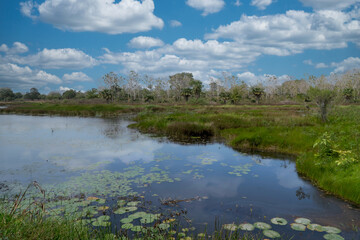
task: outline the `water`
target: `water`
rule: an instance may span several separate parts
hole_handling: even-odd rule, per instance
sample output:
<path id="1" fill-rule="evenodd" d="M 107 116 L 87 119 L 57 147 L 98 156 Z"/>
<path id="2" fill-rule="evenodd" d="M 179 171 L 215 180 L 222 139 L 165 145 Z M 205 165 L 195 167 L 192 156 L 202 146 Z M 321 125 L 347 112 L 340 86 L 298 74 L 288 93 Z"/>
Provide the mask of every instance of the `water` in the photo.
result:
<path id="1" fill-rule="evenodd" d="M 181 213 L 177 219 L 185 226 L 194 226 L 197 232 L 214 230 L 215 220 L 221 224 L 265 222 L 271 224 L 270 219 L 276 217 L 283 217 L 290 223 L 285 226 L 272 225 L 272 229 L 281 233 L 284 238 L 301 239 L 322 239 L 324 233 L 310 231 L 298 232 L 291 229 L 289 224 L 299 217 L 309 218 L 312 222 L 325 226 L 333 226 L 342 229 L 341 235 L 347 239 L 360 239 L 360 233 L 355 230 L 360 227 L 360 211 L 350 204 L 328 195 L 313 186 L 307 181 L 298 176 L 294 161 L 281 159 L 265 158 L 258 156 L 239 153 L 219 143 L 209 143 L 205 145 L 171 143 L 163 138 L 153 138 L 126 127 L 132 122 L 123 118 L 94 118 L 0 115 L 0 195 L 6 195 L 24 189 L 26 185 L 35 180 L 49 192 L 75 197 L 81 195 L 85 197 L 94 196 L 105 199 L 103 206 L 111 206 L 108 210 L 95 216 L 105 214 L 110 215 L 113 228 L 121 228 L 120 220 L 126 216 L 115 214 L 117 197 L 133 196 L 143 204 L 139 209 L 166 213 L 169 217 L 173 212 Z"/>

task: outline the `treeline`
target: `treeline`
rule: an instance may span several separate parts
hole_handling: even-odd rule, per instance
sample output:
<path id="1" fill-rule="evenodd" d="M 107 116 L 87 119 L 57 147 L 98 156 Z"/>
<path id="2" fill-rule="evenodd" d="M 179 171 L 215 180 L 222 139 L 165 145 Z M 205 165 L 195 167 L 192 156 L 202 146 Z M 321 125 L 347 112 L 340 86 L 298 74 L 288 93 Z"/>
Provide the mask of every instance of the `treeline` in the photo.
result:
<path id="1" fill-rule="evenodd" d="M 308 102 L 313 101 L 327 105 L 326 101 L 334 101 L 344 103 L 356 103 L 360 102 L 360 70 L 353 70 L 341 75 L 333 75 L 327 78 L 324 76 L 318 77 L 310 76 L 306 79 L 292 80 L 292 79 L 282 82 L 277 78 L 273 76 L 268 76 L 260 83 L 250 86 L 236 76 L 224 73 L 222 77 L 210 81 L 209 85 L 205 87 L 201 81 L 195 79 L 191 73 L 179 73 L 172 75 L 167 78 L 156 78 L 146 75 L 141 75 L 133 71 L 126 76 L 119 75 L 111 72 L 103 76 L 103 86 L 98 88 L 94 88 L 85 92 L 76 91 L 71 89 L 63 92 L 52 91 L 47 94 L 42 94 L 35 88 L 31 88 L 29 92 L 23 94 L 19 92 L 15 93 L 10 88 L 0 88 L 0 101 L 29 100 L 50 100 L 73 99 L 102 99 L 109 103 L 118 103 L 122 102 L 133 103 L 164 103 L 187 102 L 196 104 L 215 103 L 223 104 L 276 103 L 287 101 Z"/>

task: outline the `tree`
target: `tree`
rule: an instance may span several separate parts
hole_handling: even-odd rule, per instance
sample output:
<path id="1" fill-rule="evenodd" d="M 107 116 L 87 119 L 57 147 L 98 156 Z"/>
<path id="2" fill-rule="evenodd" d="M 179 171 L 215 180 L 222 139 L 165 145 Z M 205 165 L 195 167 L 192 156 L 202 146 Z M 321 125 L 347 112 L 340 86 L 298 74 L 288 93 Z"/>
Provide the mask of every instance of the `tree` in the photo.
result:
<path id="1" fill-rule="evenodd" d="M 187 102 L 192 93 L 192 89 L 190 88 L 184 88 L 186 89 L 182 89 L 181 95 L 184 96 L 186 102 Z"/>
<path id="2" fill-rule="evenodd" d="M 190 82 L 194 80 L 193 75 L 192 73 L 188 73 L 184 72 L 182 73 L 178 73 L 169 77 L 171 79 L 169 80 L 170 88 L 171 90 L 174 95 L 176 101 L 179 101 L 181 98 L 183 91 L 183 89 L 190 88 Z"/>
<path id="3" fill-rule="evenodd" d="M 107 89 L 104 89 L 100 91 L 99 94 L 101 97 L 102 98 L 106 100 L 108 104 L 113 98 L 111 90 Z"/>
<path id="4" fill-rule="evenodd" d="M 353 99 L 354 95 L 354 89 L 350 88 L 346 88 L 344 89 L 343 90 L 343 95 L 347 102 L 349 102 Z"/>
<path id="5" fill-rule="evenodd" d="M 252 95 L 253 94 L 255 96 L 257 104 L 259 104 L 259 100 L 260 100 L 264 93 L 264 88 L 260 85 L 258 85 L 251 88 Z"/>
<path id="6" fill-rule="evenodd" d="M 53 92 L 49 92 L 48 96 L 47 94 L 47 99 L 52 100 L 58 100 L 62 98 L 62 96 L 59 92 L 51 91 Z"/>
<path id="7" fill-rule="evenodd" d="M 200 98 L 203 86 L 202 82 L 201 81 L 192 79 L 190 82 L 190 86 L 192 87 L 192 93 L 197 99 Z"/>
<path id="8" fill-rule="evenodd" d="M 92 89 L 85 92 L 85 95 L 87 99 L 92 99 L 97 98 L 99 97 L 98 92 L 99 91 L 95 88 L 92 88 Z"/>
<path id="9" fill-rule="evenodd" d="M 11 89 L 9 88 L 0 88 L 0 101 L 11 101 L 15 99 L 15 95 Z"/>
<path id="10" fill-rule="evenodd" d="M 220 100 L 224 103 L 222 104 L 226 104 L 229 99 L 230 101 L 230 93 L 225 91 L 223 91 L 219 94 Z"/>
<path id="11" fill-rule="evenodd" d="M 72 89 L 65 91 L 62 95 L 63 98 L 66 99 L 72 99 L 76 97 L 76 91 Z"/>
<path id="12" fill-rule="evenodd" d="M 331 85 L 325 77 L 326 76 L 322 76 L 319 78 L 314 77 L 316 76 L 311 76 L 310 75 L 309 80 L 312 85 L 308 91 L 308 95 L 310 99 L 314 100 L 318 107 L 319 107 L 319 111 L 320 115 L 322 121 L 325 122 L 327 121 L 327 117 L 328 109 L 335 96 L 336 95 L 332 85 Z"/>
<path id="13" fill-rule="evenodd" d="M 24 99 L 33 100 L 39 100 L 41 96 L 41 95 L 38 90 L 37 88 L 31 88 L 29 93 L 27 93 L 24 95 Z"/>
<path id="14" fill-rule="evenodd" d="M 109 72 L 111 73 L 108 73 L 103 76 L 103 80 L 106 86 L 106 87 L 110 92 L 111 93 L 106 93 L 106 96 L 111 96 L 111 98 L 109 101 L 107 98 L 107 102 L 111 101 L 114 102 L 116 98 L 120 95 L 121 88 L 120 85 L 124 80 L 124 78 L 123 77 L 118 75 L 113 72 Z"/>
<path id="15" fill-rule="evenodd" d="M 21 92 L 17 92 L 16 94 L 15 92 L 15 99 L 19 99 L 23 98 L 23 94 Z"/>

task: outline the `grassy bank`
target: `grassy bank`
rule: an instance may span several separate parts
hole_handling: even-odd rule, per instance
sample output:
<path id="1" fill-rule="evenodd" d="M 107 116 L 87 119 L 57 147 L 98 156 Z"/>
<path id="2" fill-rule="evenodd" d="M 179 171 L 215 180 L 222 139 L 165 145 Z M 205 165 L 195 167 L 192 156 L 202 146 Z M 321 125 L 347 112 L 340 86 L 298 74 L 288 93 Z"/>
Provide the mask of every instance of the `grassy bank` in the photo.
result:
<path id="1" fill-rule="evenodd" d="M 74 102 L 63 103 L 37 102 L 24 102 L 20 103 L 13 103 L 6 106 L 8 107 L 4 109 L 0 109 L 0 113 L 16 113 L 36 115 L 50 114 L 51 115 L 74 116 L 100 116 L 117 115 L 121 113 L 135 113 L 143 111 L 146 107 L 139 105 L 129 105 L 111 104 L 87 103 L 83 104 Z"/>
<path id="2" fill-rule="evenodd" d="M 334 107 L 329 115 L 329 121 L 324 124 L 319 120 L 316 108 L 307 108 L 301 105 L 281 106 L 252 106 L 180 106 L 161 113 L 141 112 L 136 118 L 137 123 L 133 126 L 144 132 L 169 135 L 178 138 L 217 136 L 224 140 L 228 145 L 241 151 L 252 152 L 272 153 L 292 155 L 297 157 L 297 169 L 299 173 L 327 192 L 360 205 L 360 164 L 359 160 L 360 152 L 360 106 L 342 106 Z M 320 143 L 313 147 L 316 142 Z"/>
<path id="3" fill-rule="evenodd" d="M 241 151 L 283 154 L 297 156 L 297 169 L 300 174 L 309 179 L 316 185 L 328 192 L 355 203 L 360 204 L 360 148 L 360 106 L 354 105 L 333 107 L 329 115 L 329 121 L 325 124 L 320 121 L 315 107 L 309 109 L 302 105 L 243 105 L 239 106 L 229 105 L 134 105 L 99 104 L 84 104 L 28 103 L 23 103 L 15 105 L 11 105 L 6 109 L 0 109 L 2 113 L 50 114 L 92 116 L 101 115 L 112 115 L 122 113 L 138 113 L 134 120 L 138 123 L 131 125 L 143 132 L 165 135 L 174 139 L 187 141 L 217 137 L 223 140 L 230 146 Z M 319 143 L 314 147 L 315 142 Z"/>

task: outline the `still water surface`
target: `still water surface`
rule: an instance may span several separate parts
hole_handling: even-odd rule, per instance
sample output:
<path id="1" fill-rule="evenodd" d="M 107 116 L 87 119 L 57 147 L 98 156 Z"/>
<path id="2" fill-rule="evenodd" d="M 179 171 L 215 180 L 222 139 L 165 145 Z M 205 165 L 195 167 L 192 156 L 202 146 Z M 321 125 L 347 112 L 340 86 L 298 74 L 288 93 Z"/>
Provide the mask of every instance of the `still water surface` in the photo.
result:
<path id="1" fill-rule="evenodd" d="M 309 218 L 312 222 L 325 226 L 333 226 L 342 229 L 341 236 L 347 239 L 360 239 L 360 213 L 359 209 L 324 193 L 313 186 L 307 181 L 298 176 L 294 161 L 283 159 L 263 158 L 259 156 L 242 154 L 220 143 L 196 144 L 177 144 L 162 138 L 154 138 L 127 127 L 131 122 L 125 118 L 94 118 L 0 115 L 0 183 L 2 187 L 0 195 L 10 195 L 35 180 L 47 190 L 71 196 L 81 195 L 102 197 L 106 199 L 106 205 L 113 204 L 119 196 L 132 195 L 137 196 L 157 211 L 175 211 L 184 213 L 180 221 L 187 225 L 189 221 L 200 232 L 206 229 L 211 232 L 214 228 L 215 220 L 223 224 L 265 222 L 271 224 L 270 219 L 276 217 L 284 218 L 290 223 L 286 226 L 271 225 L 274 230 L 280 232 L 285 239 L 323 239 L 324 233 L 309 230 L 298 232 L 291 229 L 289 224 L 299 217 Z M 115 215 L 110 208 L 105 213 L 111 216 L 112 225 L 121 228 L 120 215 Z M 162 204 L 176 201 L 176 204 Z"/>

